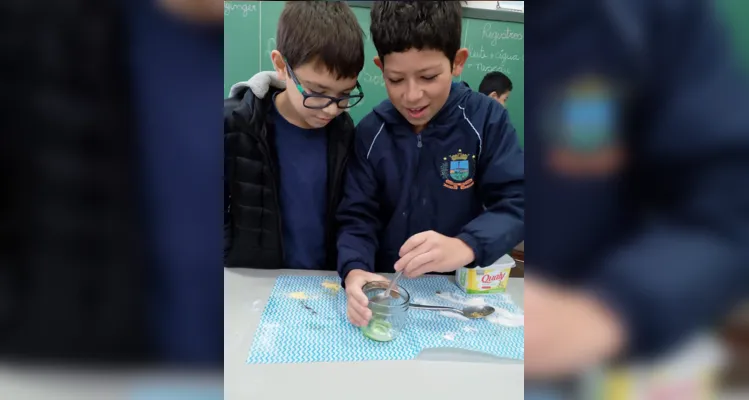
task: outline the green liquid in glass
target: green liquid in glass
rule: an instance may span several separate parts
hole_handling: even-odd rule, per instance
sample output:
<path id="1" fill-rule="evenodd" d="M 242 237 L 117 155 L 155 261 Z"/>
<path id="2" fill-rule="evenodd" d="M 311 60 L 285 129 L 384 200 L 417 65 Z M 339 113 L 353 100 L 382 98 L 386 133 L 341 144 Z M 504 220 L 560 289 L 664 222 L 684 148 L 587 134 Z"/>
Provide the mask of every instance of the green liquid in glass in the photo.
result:
<path id="1" fill-rule="evenodd" d="M 383 342 L 393 340 L 392 326 L 389 322 L 381 320 L 373 319 L 368 325 L 362 328 L 362 331 L 365 336 L 373 340 Z"/>

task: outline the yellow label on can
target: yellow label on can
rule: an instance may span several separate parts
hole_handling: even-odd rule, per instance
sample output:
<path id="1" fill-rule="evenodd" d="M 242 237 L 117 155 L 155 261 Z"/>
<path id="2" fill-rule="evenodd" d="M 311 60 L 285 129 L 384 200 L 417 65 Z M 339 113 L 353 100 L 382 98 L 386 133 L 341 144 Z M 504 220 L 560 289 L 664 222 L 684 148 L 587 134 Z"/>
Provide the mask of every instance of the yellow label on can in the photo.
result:
<path id="1" fill-rule="evenodd" d="M 509 278 L 511 268 L 504 269 L 488 267 L 489 268 L 477 268 L 467 269 L 465 280 L 465 291 L 470 294 L 483 293 L 498 293 L 505 292 Z"/>

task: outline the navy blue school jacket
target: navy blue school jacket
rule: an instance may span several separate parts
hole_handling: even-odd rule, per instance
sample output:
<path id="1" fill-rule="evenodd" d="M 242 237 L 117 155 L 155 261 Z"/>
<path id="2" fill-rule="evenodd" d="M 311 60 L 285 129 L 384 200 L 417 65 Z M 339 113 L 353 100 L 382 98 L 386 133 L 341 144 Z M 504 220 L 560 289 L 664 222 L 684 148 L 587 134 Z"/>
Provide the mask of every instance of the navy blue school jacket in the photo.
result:
<path id="1" fill-rule="evenodd" d="M 413 128 L 388 100 L 383 101 L 357 125 L 353 156 L 348 167 L 343 200 L 339 207 L 338 272 L 343 279 L 351 269 L 361 269 L 373 272 L 393 272 L 400 248 L 409 237 L 420 232 L 432 230 L 450 237 L 458 237 L 474 250 L 476 265 L 488 265 L 509 251 L 524 238 L 524 156 L 505 109 L 488 97 L 472 91 L 461 83 L 453 83 L 447 103 L 420 134 L 414 133 Z"/>
<path id="2" fill-rule="evenodd" d="M 630 335 L 629 355 L 652 356 L 666 350 L 719 319 L 740 296 L 748 294 L 749 278 L 749 90 L 731 56 L 725 33 L 707 1 L 591 0 L 578 2 L 533 1 L 534 23 L 526 25 L 526 38 L 533 38 L 533 46 L 525 47 L 525 94 L 525 115 L 534 116 L 525 120 L 525 147 L 532 155 L 526 158 L 528 225 L 526 263 L 547 277 L 585 288 L 598 295 L 622 320 Z M 567 157 L 567 166 L 548 167 L 562 149 L 584 145 L 583 153 L 613 162 L 617 141 L 624 157 L 609 164 L 584 163 L 588 156 Z M 588 133 L 588 138 L 575 145 L 575 133 Z M 565 109 L 588 110 L 588 114 L 563 114 Z M 591 145 L 592 132 L 600 136 Z"/>

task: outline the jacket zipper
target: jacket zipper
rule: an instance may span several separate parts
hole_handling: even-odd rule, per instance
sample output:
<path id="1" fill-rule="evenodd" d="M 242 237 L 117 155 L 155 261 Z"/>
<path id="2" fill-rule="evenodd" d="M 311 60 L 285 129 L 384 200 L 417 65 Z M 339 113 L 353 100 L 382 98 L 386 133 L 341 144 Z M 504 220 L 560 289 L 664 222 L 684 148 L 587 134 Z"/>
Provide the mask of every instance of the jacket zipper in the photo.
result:
<path id="1" fill-rule="evenodd" d="M 411 202 L 410 200 L 411 208 L 410 213 L 407 225 L 407 231 L 405 240 L 407 240 L 410 235 L 409 233 L 413 227 L 412 226 L 411 221 L 413 217 L 413 213 L 419 208 L 419 203 L 418 199 L 420 196 L 418 185 L 414 184 L 411 190 Z M 423 145 L 421 132 L 416 134 L 417 141 L 416 146 L 418 148 L 416 160 L 416 166 L 415 177 L 418 177 L 420 165 L 421 151 Z"/>

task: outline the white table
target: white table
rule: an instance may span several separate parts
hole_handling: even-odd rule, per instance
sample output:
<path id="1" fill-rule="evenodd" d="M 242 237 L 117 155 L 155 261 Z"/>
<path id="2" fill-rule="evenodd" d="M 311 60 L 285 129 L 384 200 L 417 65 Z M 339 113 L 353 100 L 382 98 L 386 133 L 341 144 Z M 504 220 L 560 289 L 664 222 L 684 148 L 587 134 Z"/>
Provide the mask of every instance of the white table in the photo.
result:
<path id="1" fill-rule="evenodd" d="M 471 393 L 478 397 L 513 399 L 523 399 L 524 381 L 523 361 L 501 359 L 479 353 L 448 349 L 430 349 L 423 352 L 413 361 L 383 361 L 331 363 L 249 365 L 245 363 L 264 305 L 270 294 L 277 276 L 281 274 L 310 275 L 336 275 L 331 272 L 316 271 L 224 269 L 224 398 L 228 400 L 241 399 L 289 399 L 322 400 L 343 399 L 348 400 L 383 399 L 382 394 L 373 391 L 387 381 L 391 388 L 389 399 L 453 399 L 466 398 Z M 510 278 L 508 293 L 519 307 L 523 308 L 523 278 Z"/>

